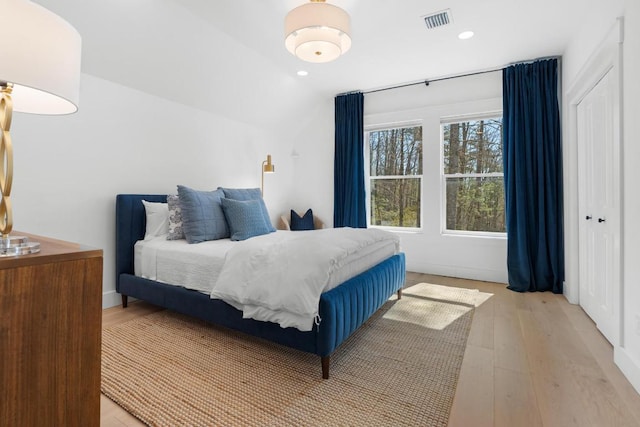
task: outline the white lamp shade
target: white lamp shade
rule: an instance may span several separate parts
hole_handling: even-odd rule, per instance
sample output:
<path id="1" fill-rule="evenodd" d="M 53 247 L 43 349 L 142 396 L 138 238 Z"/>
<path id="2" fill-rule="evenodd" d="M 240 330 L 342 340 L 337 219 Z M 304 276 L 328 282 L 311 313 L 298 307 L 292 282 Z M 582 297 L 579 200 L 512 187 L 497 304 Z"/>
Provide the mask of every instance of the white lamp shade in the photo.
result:
<path id="1" fill-rule="evenodd" d="M 14 111 L 41 114 L 68 114 L 77 111 L 78 106 L 81 59 L 81 38 L 78 32 L 66 21 L 44 8 L 27 0 L 0 0 L 0 82 L 8 82 L 14 84 L 12 95 Z"/>
<path id="2" fill-rule="evenodd" d="M 322 2 L 311 2 L 295 8 L 285 18 L 285 46 L 289 52 L 306 61 L 319 63 L 332 61 L 348 51 L 351 47 L 350 28 L 350 19 L 348 14 L 342 9 L 336 6 Z"/>

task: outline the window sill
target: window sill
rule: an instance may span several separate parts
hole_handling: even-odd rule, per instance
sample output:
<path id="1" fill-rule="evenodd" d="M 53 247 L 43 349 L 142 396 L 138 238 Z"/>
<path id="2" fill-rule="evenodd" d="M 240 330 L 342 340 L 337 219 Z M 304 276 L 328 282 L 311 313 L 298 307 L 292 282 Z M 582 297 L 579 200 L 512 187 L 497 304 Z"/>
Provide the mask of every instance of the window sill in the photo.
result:
<path id="1" fill-rule="evenodd" d="M 476 232 L 454 231 L 446 230 L 448 231 L 442 231 L 441 234 L 443 237 L 447 237 L 460 238 L 458 237 L 467 238 L 491 239 L 494 240 L 507 240 L 507 233 Z"/>
<path id="2" fill-rule="evenodd" d="M 378 226 L 368 225 L 368 228 L 372 228 L 400 234 L 423 234 L 424 230 L 420 228 L 406 228 L 392 227 Z"/>

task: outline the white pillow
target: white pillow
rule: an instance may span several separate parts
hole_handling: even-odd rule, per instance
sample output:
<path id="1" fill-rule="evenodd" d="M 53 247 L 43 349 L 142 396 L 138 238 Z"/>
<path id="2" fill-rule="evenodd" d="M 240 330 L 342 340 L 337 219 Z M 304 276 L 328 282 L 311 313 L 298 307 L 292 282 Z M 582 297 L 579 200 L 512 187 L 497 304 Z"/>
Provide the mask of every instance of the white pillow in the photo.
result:
<path id="1" fill-rule="evenodd" d="M 167 203 L 161 203 L 149 202 L 145 200 L 142 200 L 146 213 L 146 230 L 144 240 L 149 240 L 155 237 L 169 234 L 169 212 Z"/>

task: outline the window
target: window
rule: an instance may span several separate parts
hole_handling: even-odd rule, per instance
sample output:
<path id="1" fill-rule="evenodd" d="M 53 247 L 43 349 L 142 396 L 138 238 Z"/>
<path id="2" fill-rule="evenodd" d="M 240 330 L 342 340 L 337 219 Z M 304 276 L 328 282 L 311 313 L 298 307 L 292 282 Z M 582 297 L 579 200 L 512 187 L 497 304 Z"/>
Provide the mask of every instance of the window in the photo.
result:
<path id="1" fill-rule="evenodd" d="M 374 130 L 368 131 L 365 138 L 368 143 L 369 166 L 369 222 L 371 226 L 376 226 L 410 228 L 421 228 L 422 152 L 422 126 L 412 126 Z"/>
<path id="2" fill-rule="evenodd" d="M 494 116 L 460 121 L 454 121 L 442 124 L 444 193 L 444 214 L 445 230 L 450 231 L 479 232 L 498 232 L 502 233 L 506 232 L 502 153 L 502 118 Z"/>

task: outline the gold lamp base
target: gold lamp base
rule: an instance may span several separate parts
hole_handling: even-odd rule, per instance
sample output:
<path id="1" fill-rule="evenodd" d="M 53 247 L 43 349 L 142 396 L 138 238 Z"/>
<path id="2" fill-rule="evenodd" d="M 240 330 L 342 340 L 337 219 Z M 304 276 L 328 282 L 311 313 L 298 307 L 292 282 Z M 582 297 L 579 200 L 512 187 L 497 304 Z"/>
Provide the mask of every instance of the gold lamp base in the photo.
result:
<path id="1" fill-rule="evenodd" d="M 40 243 L 31 241 L 30 242 L 28 237 L 22 236 L 15 236 L 3 235 L 0 239 L 0 257 L 7 257 L 31 254 L 40 252 Z"/>
<path id="2" fill-rule="evenodd" d="M 10 236 L 13 225 L 11 202 L 10 196 L 13 178 L 13 152 L 10 131 L 12 117 L 13 107 L 11 96 L 13 84 L 5 82 L 0 82 L 0 190 L 1 194 L 0 203 L 0 257 L 10 257 L 31 254 L 40 252 L 40 244 L 36 242 L 30 242 L 28 237 L 20 236 Z"/>
<path id="3" fill-rule="evenodd" d="M 10 131 L 13 109 L 13 102 L 11 96 L 13 85 L 10 83 L 0 81 L 0 190 L 1 194 L 0 203 L 0 233 L 4 236 L 8 236 L 12 230 L 13 224 L 11 201 L 10 197 L 13 178 L 13 151 Z"/>

